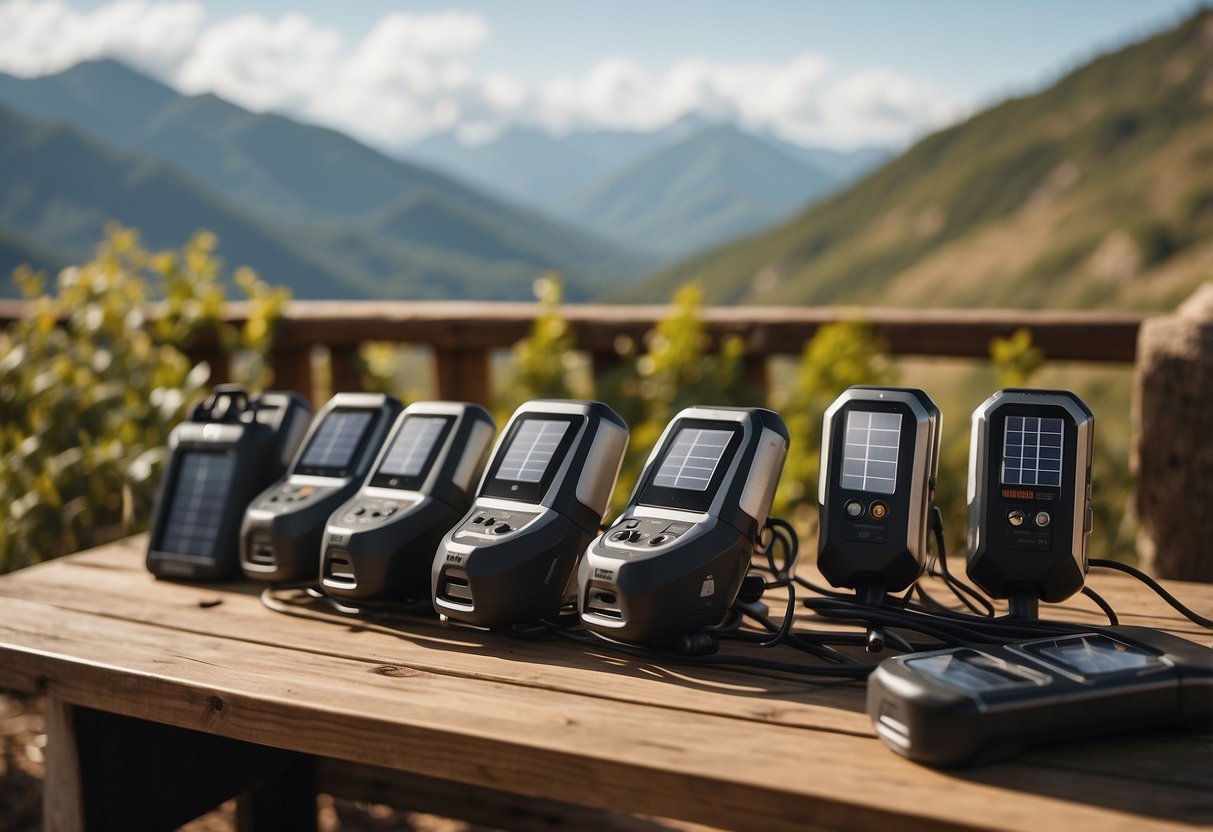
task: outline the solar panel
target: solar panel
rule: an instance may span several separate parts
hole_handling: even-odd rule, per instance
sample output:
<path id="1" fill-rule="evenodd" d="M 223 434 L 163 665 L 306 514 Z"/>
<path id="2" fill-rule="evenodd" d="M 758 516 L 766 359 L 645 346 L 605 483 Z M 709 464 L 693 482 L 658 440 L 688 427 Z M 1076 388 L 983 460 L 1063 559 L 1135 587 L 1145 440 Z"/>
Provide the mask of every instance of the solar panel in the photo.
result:
<path id="1" fill-rule="evenodd" d="M 374 415 L 367 411 L 348 411 L 336 410 L 326 416 L 312 438 L 300 461 L 299 465 L 308 469 L 342 471 L 349 466 Z"/>
<path id="2" fill-rule="evenodd" d="M 1060 487 L 1064 424 L 1062 419 L 1019 416 L 1007 416 L 1005 424 L 1002 475 L 1002 485 L 1040 485 Z"/>
<path id="3" fill-rule="evenodd" d="M 159 551 L 208 558 L 213 557 L 226 500 L 232 485 L 231 480 L 236 460 L 230 455 L 223 453 L 189 451 L 182 455 L 172 492 L 169 496 L 169 508 Z"/>
<path id="4" fill-rule="evenodd" d="M 563 420 L 527 419 L 520 424 L 496 474 L 498 479 L 528 483 L 537 483 L 541 481 L 563 437 L 570 427 L 570 422 Z"/>
<path id="5" fill-rule="evenodd" d="M 728 430 L 718 430 L 702 428 L 683 428 L 675 437 L 653 480 L 655 486 L 700 492 L 706 491 L 734 433 Z"/>
<path id="6" fill-rule="evenodd" d="M 840 482 L 843 488 L 882 494 L 891 494 L 895 492 L 901 432 L 902 414 L 897 413 L 850 410 L 847 415 L 846 434 Z"/>
<path id="7" fill-rule="evenodd" d="M 435 417 L 411 416 L 406 419 L 397 433 L 388 452 L 378 470 L 378 474 L 402 477 L 414 477 L 422 473 L 449 420 L 449 417 Z"/>

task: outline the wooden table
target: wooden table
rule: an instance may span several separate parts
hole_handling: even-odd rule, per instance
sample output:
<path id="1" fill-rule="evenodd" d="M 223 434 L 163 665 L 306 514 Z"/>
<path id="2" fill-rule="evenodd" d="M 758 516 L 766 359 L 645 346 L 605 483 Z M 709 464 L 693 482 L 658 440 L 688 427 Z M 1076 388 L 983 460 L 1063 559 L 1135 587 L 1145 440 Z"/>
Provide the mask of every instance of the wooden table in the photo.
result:
<path id="1" fill-rule="evenodd" d="M 900 759 L 876 741 L 863 708 L 862 684 L 824 684 L 717 669 L 660 666 L 557 640 L 522 640 L 419 620 L 403 632 L 349 619 L 307 620 L 276 614 L 259 604 L 260 585 L 195 586 L 155 581 L 143 568 L 143 536 L 0 577 L 0 688 L 44 692 L 47 698 L 47 829 L 171 827 L 240 792 L 242 820 L 285 829 L 314 825 L 314 789 L 514 828 L 550 828 L 557 816 L 571 829 L 652 829 L 657 825 L 616 814 L 626 812 L 738 829 L 765 830 L 965 829 L 1149 830 L 1213 825 L 1213 738 L 1163 730 L 1030 751 L 1012 762 L 970 770 L 936 771 Z M 1090 582 L 1121 611 L 1124 622 L 1160 627 L 1211 646 L 1213 634 L 1186 623 L 1132 580 L 1101 572 Z M 1213 607 L 1213 586 L 1189 584 L 1172 587 L 1206 615 Z M 1069 618 L 1099 622 L 1085 598 L 1069 603 Z"/>

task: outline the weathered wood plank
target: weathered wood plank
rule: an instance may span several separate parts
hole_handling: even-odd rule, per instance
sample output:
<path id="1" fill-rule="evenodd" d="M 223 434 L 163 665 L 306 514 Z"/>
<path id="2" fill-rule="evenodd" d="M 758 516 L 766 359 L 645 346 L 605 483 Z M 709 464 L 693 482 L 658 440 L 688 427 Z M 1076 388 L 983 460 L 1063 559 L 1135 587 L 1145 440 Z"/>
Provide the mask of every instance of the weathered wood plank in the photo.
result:
<path id="1" fill-rule="evenodd" d="M 8 599 L 0 626 L 0 640 L 22 672 L 46 676 L 49 691 L 67 701 L 278 747 L 486 785 L 513 792 L 746 829 L 800 829 L 885 828 L 933 829 L 1034 828 L 1044 817 L 1073 829 L 1158 829 L 1213 819 L 1213 793 L 1136 780 L 1131 757 L 1117 777 L 1068 772 L 1064 799 L 1052 791 L 1055 775 L 1011 762 L 960 776 L 909 765 L 867 738 L 668 711 L 656 716 L 645 706 L 549 692 L 539 697 L 529 688 L 415 672 L 396 676 L 374 671 L 376 664 L 322 657 L 270 646 L 175 632 L 66 611 L 57 612 L 55 632 L 42 632 L 47 610 L 38 603 Z"/>

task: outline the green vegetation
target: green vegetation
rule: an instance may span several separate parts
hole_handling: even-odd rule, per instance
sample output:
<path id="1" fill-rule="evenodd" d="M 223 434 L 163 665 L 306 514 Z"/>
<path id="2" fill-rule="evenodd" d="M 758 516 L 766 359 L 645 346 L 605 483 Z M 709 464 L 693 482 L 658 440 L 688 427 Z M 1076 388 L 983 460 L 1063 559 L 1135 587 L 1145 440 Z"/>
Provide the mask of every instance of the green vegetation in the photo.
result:
<path id="1" fill-rule="evenodd" d="M 204 338 L 235 358 L 236 377 L 257 389 L 270 382 L 265 360 L 287 292 L 264 285 L 249 269 L 238 269 L 232 279 L 252 304 L 248 323 L 237 331 L 218 318 L 227 294 L 213 234 L 199 234 L 179 252 L 147 253 L 133 231 L 114 228 L 88 264 L 61 272 L 55 295 L 43 295 L 44 281 L 29 268 L 16 275 L 29 301 L 26 315 L 0 336 L 0 496 L 9 507 L 0 544 L 0 572 L 145 528 L 168 433 L 207 384 L 207 367 L 192 365 L 187 352 Z M 953 551 L 963 551 L 969 411 L 996 387 L 1031 384 L 1077 389 L 1100 416 L 1095 463 L 1096 553 L 1123 556 L 1131 550 L 1134 528 L 1125 511 L 1133 483 L 1128 471 L 1127 370 L 1076 370 L 1048 364 L 1026 330 L 991 344 L 991 363 L 954 371 L 923 362 L 891 362 L 869 326 L 858 319 L 821 328 L 806 345 L 796 365 L 775 384 L 767 404 L 783 414 L 793 439 L 773 511 L 794 521 L 811 549 L 816 529 L 815 499 L 823 412 L 840 391 L 853 384 L 909 384 L 928 388 L 946 414 L 938 493 Z M 631 443 L 614 497 L 614 510 L 623 505 L 663 427 L 681 409 L 694 404 L 728 406 L 763 404 L 761 392 L 746 383 L 744 345 L 736 338 L 712 345 L 702 321 L 702 293 L 694 284 L 681 288 L 668 315 L 641 344 L 620 343 L 617 366 L 592 382 L 560 310 L 561 283 L 552 274 L 535 283 L 542 309 L 530 336 L 515 346 L 495 410 L 502 422 L 520 402 L 537 397 L 598 397 L 616 409 L 631 426 Z M 418 397 L 417 356 L 381 344 L 362 350 L 367 378 L 377 388 Z"/>
<path id="2" fill-rule="evenodd" d="M 220 234 L 228 256 L 286 284 L 301 298 L 445 298 L 526 299 L 536 275 L 553 268 L 567 275 L 568 296 L 582 300 L 603 292 L 609 278 L 643 274 L 653 262 L 620 246 L 472 188 L 442 174 L 386 156 L 339 133 L 272 114 L 254 114 L 212 95 L 185 96 L 117 62 L 107 60 L 82 63 L 56 75 L 27 79 L 0 74 L 0 168 L 0 224 L 74 260 L 82 260 L 110 217 L 140 228 L 151 246 L 168 246 L 200 226 Z"/>
<path id="3" fill-rule="evenodd" d="M 617 293 L 619 300 L 659 300 L 687 281 L 699 281 L 709 303 L 782 303 L 1167 309 L 1206 278 L 1213 249 L 1213 109 L 1210 105 L 1207 67 L 1213 51 L 1213 12 L 1205 8 L 1175 29 L 1089 63 L 1038 94 L 1006 102 L 927 138 L 853 187 L 770 230 L 702 254 Z"/>
<path id="4" fill-rule="evenodd" d="M 193 367 L 185 351 L 201 337 L 216 339 L 224 351 L 235 356 L 241 379 L 255 387 L 265 380 L 265 358 L 273 342 L 273 324 L 288 296 L 282 289 L 271 289 L 245 268 L 234 276 L 250 303 L 249 322 L 239 331 L 219 321 L 218 312 L 226 297 L 215 252 L 215 236 L 201 232 L 179 251 L 151 254 L 141 247 L 136 232 L 114 227 L 89 263 L 60 272 L 54 296 L 46 295 L 44 276 L 23 267 L 15 276 L 29 302 L 24 317 L 0 336 L 0 501 L 6 508 L 0 540 L 0 572 L 113 539 L 146 527 L 168 433 L 204 389 L 210 370 L 204 363 Z"/>

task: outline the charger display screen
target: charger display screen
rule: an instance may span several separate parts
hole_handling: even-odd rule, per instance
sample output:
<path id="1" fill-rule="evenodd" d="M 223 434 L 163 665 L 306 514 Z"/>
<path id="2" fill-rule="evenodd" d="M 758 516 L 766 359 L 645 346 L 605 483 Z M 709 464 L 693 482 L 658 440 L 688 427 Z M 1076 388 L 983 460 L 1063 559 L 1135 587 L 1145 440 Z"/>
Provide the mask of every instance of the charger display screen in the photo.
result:
<path id="1" fill-rule="evenodd" d="M 845 438 L 839 484 L 846 489 L 888 495 L 895 494 L 901 435 L 902 414 L 894 412 L 876 412 L 852 410 L 847 413 L 845 428 Z"/>
<path id="2" fill-rule="evenodd" d="M 1021 646 L 1024 651 L 1057 666 L 1088 678 L 1101 675 L 1152 669 L 1165 666 L 1156 653 L 1097 634 L 1089 634 L 1028 643 Z"/>
<path id="3" fill-rule="evenodd" d="M 325 417 L 311 438 L 296 468 L 296 473 L 338 477 L 346 476 L 352 466 L 356 456 L 363 446 L 375 415 L 373 411 L 359 410 L 334 410 Z"/>
<path id="4" fill-rule="evenodd" d="M 407 416 L 396 432 L 389 449 L 374 475 L 371 485 L 407 489 L 415 489 L 421 486 L 449 431 L 453 420 L 452 416 Z"/>
<path id="5" fill-rule="evenodd" d="M 214 556 L 228 494 L 231 490 L 236 461 L 232 453 L 218 452 L 188 451 L 182 454 L 167 500 L 169 506 L 157 550 L 178 555 L 209 558 Z"/>
<path id="6" fill-rule="evenodd" d="M 545 414 L 541 416 L 528 416 L 515 422 L 499 451 L 494 456 L 482 493 L 486 495 L 537 502 L 547 492 L 571 446 L 584 417 L 575 415 Z"/>
<path id="7" fill-rule="evenodd" d="M 671 431 L 656 460 L 646 469 L 645 480 L 638 501 L 646 505 L 678 508 L 701 512 L 707 511 L 720 488 L 742 440 L 742 428 L 740 424 L 706 420 L 684 419 Z"/>
<path id="8" fill-rule="evenodd" d="M 965 648 L 946 653 L 907 660 L 906 665 L 953 688 L 970 692 L 980 692 L 1035 685 L 1032 677 L 995 658 L 975 650 Z"/>
<path id="9" fill-rule="evenodd" d="M 1001 484 L 1008 486 L 1039 486 L 1060 487 L 1062 479 L 1062 466 L 1064 435 L 1064 421 L 1059 418 L 1024 416 L 1007 416 L 1005 420 L 1001 476 Z"/>

